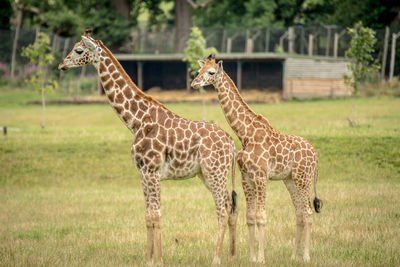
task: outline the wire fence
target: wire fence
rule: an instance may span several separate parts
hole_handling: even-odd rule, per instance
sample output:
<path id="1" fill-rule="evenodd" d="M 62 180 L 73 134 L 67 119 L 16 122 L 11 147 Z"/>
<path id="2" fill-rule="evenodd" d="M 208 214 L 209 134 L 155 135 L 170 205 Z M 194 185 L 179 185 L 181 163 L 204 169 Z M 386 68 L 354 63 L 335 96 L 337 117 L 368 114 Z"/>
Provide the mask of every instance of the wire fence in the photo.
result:
<path id="1" fill-rule="evenodd" d="M 221 53 L 287 53 L 307 56 L 336 57 L 343 57 L 350 44 L 350 37 L 345 29 L 339 26 L 317 27 L 302 27 L 298 26 L 286 28 L 250 28 L 246 29 L 218 28 L 203 28 L 202 30 L 208 46 L 214 47 Z M 128 44 L 123 47 L 117 48 L 116 52 L 139 54 L 169 54 L 175 52 L 174 29 L 169 27 L 158 32 L 141 29 L 132 29 Z M 384 29 L 376 29 L 377 42 L 375 46 L 375 57 L 380 63 L 384 63 L 385 74 L 389 72 L 392 49 L 391 45 L 393 32 L 389 30 L 389 37 Z M 11 63 L 14 37 L 16 33 L 12 30 L 0 30 L 0 72 L 0 76 L 4 76 Z M 22 48 L 34 42 L 38 29 L 21 29 L 20 36 L 16 48 L 16 73 L 25 73 L 29 67 L 27 59 L 21 56 Z M 73 47 L 75 41 L 80 40 L 79 36 L 66 38 L 44 30 L 40 30 L 49 34 L 53 53 L 56 59 L 53 68 L 60 62 Z M 400 67 L 400 42 L 397 42 L 394 47 L 395 54 L 393 65 L 393 71 L 395 76 L 399 75 Z M 88 73 L 93 72 L 89 68 Z M 385 41 L 387 46 L 385 51 Z M 386 60 L 383 59 L 386 54 Z"/>

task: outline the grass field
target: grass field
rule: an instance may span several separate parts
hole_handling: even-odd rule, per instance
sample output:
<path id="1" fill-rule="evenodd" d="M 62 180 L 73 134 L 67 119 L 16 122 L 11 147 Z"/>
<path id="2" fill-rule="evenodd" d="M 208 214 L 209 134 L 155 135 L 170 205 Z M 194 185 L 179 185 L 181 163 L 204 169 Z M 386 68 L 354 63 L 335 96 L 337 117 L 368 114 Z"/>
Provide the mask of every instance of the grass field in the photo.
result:
<path id="1" fill-rule="evenodd" d="M 40 130 L 41 106 L 25 105 L 26 101 L 39 99 L 38 95 L 24 91 L 1 90 L 0 95 L 0 125 L 8 125 L 9 135 L 0 139 L 0 266 L 145 266 L 146 248 L 146 230 L 144 220 L 144 201 L 137 171 L 131 163 L 130 148 L 133 137 L 107 105 L 73 106 L 48 106 L 47 129 Z M 315 214 L 311 240 L 311 266 L 400 266 L 400 98 L 364 98 L 356 101 L 358 127 L 350 128 L 346 119 L 351 111 L 351 100 L 346 99 L 250 105 L 255 111 L 267 117 L 272 125 L 280 131 L 306 137 L 318 151 L 320 159 L 319 196 L 325 201 L 321 214 Z M 163 249 L 165 266 L 209 266 L 212 260 L 216 241 L 217 221 L 211 195 L 198 178 L 180 182 L 168 181 L 162 183 Z M 273 266 L 305 265 L 300 261 L 292 262 L 290 258 L 295 231 L 295 214 L 289 196 L 282 182 L 269 182 L 267 194 L 266 263 Z M 247 226 L 245 220 L 245 205 L 243 193 L 239 187 L 238 256 L 231 266 L 248 266 Z M 173 111 L 187 118 L 199 120 L 203 117 L 201 104 L 167 104 Z M 207 119 L 215 122 L 234 136 L 217 104 L 208 104 Z M 227 265 L 228 248 L 226 240 L 222 265 Z M 240 144 L 235 137 L 238 150 Z"/>

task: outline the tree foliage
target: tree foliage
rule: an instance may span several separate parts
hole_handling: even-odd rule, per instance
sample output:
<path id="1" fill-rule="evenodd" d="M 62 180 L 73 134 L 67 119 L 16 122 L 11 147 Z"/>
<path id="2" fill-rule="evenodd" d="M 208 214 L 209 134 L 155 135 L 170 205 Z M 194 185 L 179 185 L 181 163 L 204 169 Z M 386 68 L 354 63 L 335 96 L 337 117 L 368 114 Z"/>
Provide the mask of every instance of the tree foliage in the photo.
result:
<path id="1" fill-rule="evenodd" d="M 348 34 L 352 37 L 350 47 L 345 54 L 346 58 L 352 62 L 348 66 L 349 71 L 351 72 L 351 76 L 345 75 L 345 82 L 351 86 L 354 90 L 354 94 L 356 95 L 358 91 L 359 84 L 365 81 L 380 69 L 377 59 L 373 58 L 374 46 L 376 42 L 375 31 L 367 27 L 363 26 L 362 22 L 358 22 L 354 28 L 348 28 Z"/>
<path id="2" fill-rule="evenodd" d="M 85 1 L 69 0 L 54 0 L 50 1 L 32 0 L 20 0 L 22 6 L 25 11 L 25 25 L 32 27 L 42 27 L 49 28 L 51 31 L 63 36 L 80 36 L 86 28 L 92 28 L 94 33 L 100 39 L 107 43 L 112 47 L 120 46 L 127 40 L 130 31 L 131 21 L 125 19 L 117 11 L 113 3 L 108 0 L 89 0 Z"/>
<path id="3" fill-rule="evenodd" d="M 192 27 L 189 40 L 187 41 L 187 45 L 184 50 L 185 54 L 185 58 L 183 60 L 189 63 L 189 69 L 191 74 L 194 76 L 199 68 L 198 64 L 198 60 L 201 59 L 210 54 L 216 54 L 217 52 L 216 48 L 212 47 L 206 48 L 206 42 L 204 38 L 200 29 L 196 27 Z"/>

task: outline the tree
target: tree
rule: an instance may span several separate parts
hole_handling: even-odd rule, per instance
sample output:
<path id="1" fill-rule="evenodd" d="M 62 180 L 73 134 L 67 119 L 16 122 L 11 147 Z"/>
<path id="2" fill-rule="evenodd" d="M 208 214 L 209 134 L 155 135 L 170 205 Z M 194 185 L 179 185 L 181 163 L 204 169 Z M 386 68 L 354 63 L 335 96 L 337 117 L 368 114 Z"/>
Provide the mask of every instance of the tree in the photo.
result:
<path id="1" fill-rule="evenodd" d="M 198 64 L 198 60 L 203 58 L 210 54 L 216 54 L 217 52 L 216 48 L 212 47 L 206 48 L 206 41 L 202 34 L 201 30 L 196 27 L 192 27 L 189 40 L 187 41 L 187 45 L 184 50 L 185 56 L 183 60 L 189 63 L 189 70 L 192 75 L 196 74 L 199 68 Z"/>
<path id="2" fill-rule="evenodd" d="M 196 74 L 199 68 L 198 61 L 199 59 L 203 59 L 206 56 L 210 54 L 217 54 L 217 49 L 213 47 L 206 48 L 206 41 L 202 34 L 201 30 L 195 26 L 191 28 L 190 38 L 188 39 L 186 48 L 184 49 L 185 55 L 183 61 L 189 62 L 189 71 L 192 76 Z M 203 115 L 203 120 L 206 121 L 206 111 L 204 98 L 202 99 Z M 203 94 L 204 92 L 203 88 L 200 88 L 200 93 Z M 190 84 L 187 89 L 190 90 Z M 189 79 L 187 79 L 189 85 Z"/>
<path id="3" fill-rule="evenodd" d="M 365 26 L 373 28 L 383 28 L 386 26 L 390 26 L 399 29 L 400 25 L 399 15 L 400 15 L 400 1 L 387 1 L 365 0 L 354 1 L 352 0 L 333 0 L 332 3 L 335 8 L 334 8 L 332 13 L 326 17 L 326 23 L 336 24 L 348 27 L 352 26 L 359 21 L 363 21 Z"/>
<path id="4" fill-rule="evenodd" d="M 376 42 L 375 31 L 367 27 L 363 26 L 362 22 L 358 22 L 354 28 L 348 28 L 348 32 L 351 37 L 350 47 L 345 53 L 345 57 L 351 61 L 351 63 L 347 65 L 348 69 L 351 73 L 351 76 L 345 75 L 345 80 L 347 84 L 353 87 L 355 96 L 358 94 L 359 85 L 364 82 L 370 77 L 378 71 L 380 67 L 376 60 L 373 56 L 374 49 L 374 45 Z"/>
<path id="5" fill-rule="evenodd" d="M 45 128 L 46 112 L 45 97 L 45 93 L 50 92 L 54 89 L 58 88 L 58 83 L 54 80 L 48 78 L 47 76 L 46 67 L 53 62 L 54 58 L 51 52 L 50 43 L 50 39 L 48 35 L 44 33 L 39 33 L 37 38 L 34 43 L 23 48 L 22 52 L 22 56 L 29 58 L 30 64 L 34 64 L 38 65 L 39 69 L 30 77 L 29 83 L 37 90 L 35 91 L 41 92 L 42 99 L 43 117 L 41 125 L 42 128 Z"/>
<path id="6" fill-rule="evenodd" d="M 182 52 L 185 46 L 185 44 L 188 39 L 190 33 L 190 29 L 193 25 L 192 17 L 187 0 L 174 0 L 174 4 L 175 16 L 174 23 L 175 33 L 174 42 L 175 46 L 174 49 L 176 53 Z"/>
<path id="7" fill-rule="evenodd" d="M 24 11 L 24 24 L 30 26 L 47 28 L 61 36 L 80 36 L 86 28 L 91 28 L 98 38 L 104 41 L 112 48 L 119 48 L 124 42 L 128 40 L 131 26 L 135 20 L 126 17 L 127 11 L 122 11 L 125 4 L 130 10 L 130 0 L 123 1 L 119 0 L 110 1 L 108 0 L 89 0 L 85 1 L 67 0 L 54 0 L 50 1 L 32 0 L 18 0 L 20 8 Z"/>
<path id="8" fill-rule="evenodd" d="M 344 75 L 345 83 L 353 88 L 353 96 L 357 96 L 358 94 L 359 85 L 364 82 L 368 80 L 372 75 L 376 74 L 380 67 L 377 61 L 373 56 L 374 49 L 374 45 L 376 42 L 375 31 L 367 27 L 363 26 L 362 22 L 358 22 L 354 28 L 348 28 L 348 32 L 351 37 L 350 48 L 345 52 L 345 57 L 352 62 L 347 65 L 349 72 L 350 70 L 351 75 Z M 355 126 L 354 112 L 354 101 L 353 99 L 352 117 L 349 121 L 351 126 Z"/>

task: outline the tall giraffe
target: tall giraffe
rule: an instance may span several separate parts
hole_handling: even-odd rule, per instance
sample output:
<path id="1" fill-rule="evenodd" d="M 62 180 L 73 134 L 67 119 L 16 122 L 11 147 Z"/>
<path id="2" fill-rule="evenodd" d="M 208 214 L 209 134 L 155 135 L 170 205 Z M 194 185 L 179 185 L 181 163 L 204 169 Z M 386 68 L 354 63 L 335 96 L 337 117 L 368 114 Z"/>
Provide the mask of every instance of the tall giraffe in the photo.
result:
<path id="1" fill-rule="evenodd" d="M 214 55 L 210 55 L 205 61 L 199 61 L 200 68 L 198 76 L 192 81 L 192 87 L 197 88 L 201 86 L 212 85 L 216 88 L 222 109 L 228 122 L 242 143 L 242 147 L 237 156 L 238 163 L 242 176 L 242 184 L 245 194 L 247 210 L 246 216 L 249 233 L 250 261 L 264 262 L 264 231 L 266 222 L 265 201 L 267 180 L 283 180 L 290 195 L 295 208 L 297 230 L 292 258 L 296 259 L 303 231 L 305 228 L 305 244 L 303 260 L 310 261 L 309 252 L 310 232 L 312 221 L 312 209 L 310 201 L 310 187 L 314 178 L 314 205 L 315 211 L 319 212 L 323 202 L 317 198 L 316 181 L 318 174 L 318 155 L 312 146 L 305 138 L 281 133 L 272 128 L 268 120 L 252 111 L 240 95 L 238 90 L 230 78 L 223 70 L 222 61 L 216 63 Z M 255 253 L 255 224 L 257 224 L 259 235 L 259 247 L 257 260 Z"/>
<path id="2" fill-rule="evenodd" d="M 229 224 L 230 240 L 230 256 L 234 257 L 236 253 L 235 248 L 236 223 L 237 219 L 236 196 L 234 189 L 235 145 L 231 137 L 215 124 L 188 120 L 176 115 L 156 100 L 139 90 L 126 73 L 118 61 L 103 43 L 90 37 L 90 32 L 86 31 L 81 41 L 75 44 L 73 49 L 59 66 L 60 71 L 92 63 L 97 70 L 109 101 L 114 110 L 125 125 L 135 136 L 131 150 L 133 162 L 139 171 L 145 199 L 146 214 L 145 218 L 147 230 L 147 243 L 148 263 L 153 264 L 153 256 L 158 263 L 162 263 L 161 236 L 161 220 L 160 181 L 169 179 L 178 180 L 190 178 L 197 175 L 211 192 L 215 203 L 219 226 L 216 250 L 213 262 L 218 265 L 221 261 L 222 248 L 226 225 Z M 229 194 L 227 186 L 228 174 L 232 167 L 232 198 Z"/>

